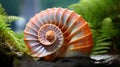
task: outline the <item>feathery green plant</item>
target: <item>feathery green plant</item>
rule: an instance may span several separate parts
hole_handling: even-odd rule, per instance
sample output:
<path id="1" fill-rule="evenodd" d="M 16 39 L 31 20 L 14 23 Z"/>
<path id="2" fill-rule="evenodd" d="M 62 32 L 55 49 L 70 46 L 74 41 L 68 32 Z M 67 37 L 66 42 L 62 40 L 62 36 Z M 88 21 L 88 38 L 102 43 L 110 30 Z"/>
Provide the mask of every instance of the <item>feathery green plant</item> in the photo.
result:
<path id="1" fill-rule="evenodd" d="M 7 43 L 10 48 L 16 52 L 19 52 L 23 54 L 25 52 L 27 52 L 27 49 L 23 41 L 23 38 L 21 37 L 19 37 L 19 35 L 13 31 L 12 31 L 10 27 L 9 29 L 10 24 L 7 23 L 10 22 L 20 19 L 24 20 L 22 18 L 14 16 L 7 16 L 7 14 L 2 6 L 0 4 L 0 38 L 6 42 L 4 43 Z M 20 34 L 20 36 L 21 36 L 21 35 Z"/>
<path id="2" fill-rule="evenodd" d="M 118 24 L 118 26 L 117 27 L 115 22 L 114 24 L 113 18 L 114 20 L 119 14 L 120 16 L 120 1 L 118 0 L 80 0 L 80 2 L 69 6 L 69 9 L 76 11 L 76 12 L 84 17 L 87 22 L 88 20 L 89 26 L 90 26 L 93 33 L 94 47 L 92 53 L 93 54 L 102 54 L 106 53 L 110 50 L 110 46 L 115 45 L 120 46 L 120 42 L 119 44 L 117 39 L 119 38 L 113 38 L 115 37 L 119 37 L 120 35 L 120 33 L 118 33 L 120 26 L 120 24 Z M 118 42 L 114 44 L 113 45 L 113 41 Z M 120 23 L 120 21 L 118 22 L 119 23 Z"/>
<path id="3" fill-rule="evenodd" d="M 110 46 L 112 45 L 112 38 L 115 34 L 116 30 L 114 30 L 113 24 L 111 19 L 109 18 L 105 18 L 102 23 L 101 28 L 99 31 L 99 34 L 98 31 L 96 35 L 98 35 L 96 38 L 96 40 L 94 40 L 96 45 L 94 46 L 93 53 L 91 53 L 96 55 L 97 54 L 103 54 L 109 51 L 107 50 L 110 50 Z M 92 34 L 95 35 L 95 33 Z M 106 31 L 107 31 L 107 32 L 106 33 Z"/>

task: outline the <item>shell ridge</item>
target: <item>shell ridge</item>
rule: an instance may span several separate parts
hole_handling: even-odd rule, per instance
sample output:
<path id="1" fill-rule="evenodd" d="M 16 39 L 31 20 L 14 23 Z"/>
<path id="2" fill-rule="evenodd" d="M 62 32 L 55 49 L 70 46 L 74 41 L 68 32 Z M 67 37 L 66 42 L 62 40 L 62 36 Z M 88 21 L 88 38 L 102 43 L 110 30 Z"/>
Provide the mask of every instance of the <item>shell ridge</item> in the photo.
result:
<path id="1" fill-rule="evenodd" d="M 81 47 L 92 45 L 92 41 L 89 41 L 87 38 L 86 40 L 88 41 L 84 42 L 79 42 L 81 43 L 77 42 L 79 43 L 74 43 L 73 45 L 74 47 L 72 48 L 76 47 L 74 48 L 79 47 L 83 46 Z"/>
<path id="2" fill-rule="evenodd" d="M 87 35 L 82 36 L 75 40 L 67 44 L 72 44 L 81 40 L 91 35 L 93 33 L 88 33 L 90 34 L 85 34 Z"/>
<path id="3" fill-rule="evenodd" d="M 55 20 L 55 25 L 59 25 L 58 24 L 57 21 L 58 23 L 57 19 L 58 13 L 60 9 L 59 7 L 59 9 L 55 8 L 56 10 L 55 11 L 54 22 Z"/>
<path id="4" fill-rule="evenodd" d="M 82 16 L 78 16 L 72 23 L 71 26 L 62 34 L 66 34 L 69 29 L 69 32 L 70 34 L 75 25 L 75 22 Z"/>
<path id="5" fill-rule="evenodd" d="M 24 31 L 24 33 L 30 35 L 38 37 L 37 36 L 37 35 L 31 33 L 26 31 Z"/>
<path id="6" fill-rule="evenodd" d="M 36 26 L 38 27 L 38 30 L 40 27 L 41 26 L 39 22 L 36 22 L 37 21 L 37 16 L 38 14 L 35 15 L 36 18 L 33 18 L 31 19 L 31 23 L 33 23 Z M 39 25 L 35 23 L 39 23 Z M 36 21 L 35 20 L 36 20 Z"/>
<path id="7" fill-rule="evenodd" d="M 25 25 L 34 31 L 36 32 L 38 31 L 33 28 L 32 28 L 29 24 Z"/>
<path id="8" fill-rule="evenodd" d="M 41 15 L 41 19 L 44 21 L 42 23 L 46 24 L 51 22 L 47 21 L 49 20 L 46 20 L 46 16 L 48 16 L 50 15 L 46 13 L 48 12 L 44 11 Z"/>
<path id="9" fill-rule="evenodd" d="M 53 14 L 54 16 L 52 8 L 51 11 L 49 8 L 48 13 L 48 20 L 49 18 L 48 22 L 51 24 L 53 23 L 52 19 L 53 21 Z"/>
<path id="10" fill-rule="evenodd" d="M 69 10 L 70 13 L 67 17 L 65 21 L 64 22 L 63 27 L 60 29 L 62 29 L 66 26 L 68 22 L 67 22 L 70 17 L 74 12 L 72 11 L 70 12 Z"/>
<path id="11" fill-rule="evenodd" d="M 36 45 L 31 48 L 32 54 L 37 53 L 37 50 L 38 52 L 41 47 L 42 49 L 42 46 Z"/>
<path id="12" fill-rule="evenodd" d="M 40 57 L 45 56 L 45 54 L 43 54 L 43 51 L 45 51 L 45 48 L 43 47 L 42 46 L 41 50 L 38 51 L 37 56 Z"/>
<path id="13" fill-rule="evenodd" d="M 65 8 L 61 14 L 61 16 L 59 20 L 60 24 L 61 29 L 62 28 L 64 24 L 64 21 L 63 21 L 65 17 L 66 14 L 65 13 L 69 11 L 66 9 Z"/>
<path id="14" fill-rule="evenodd" d="M 59 23 L 58 27 L 60 27 L 61 29 L 62 24 L 61 20 L 64 15 L 64 12 L 67 10 L 65 9 L 61 9 L 61 11 L 59 11 L 58 15 L 59 13 L 58 17 L 58 21 Z"/>
<path id="15" fill-rule="evenodd" d="M 78 33 L 81 31 L 82 33 L 81 29 L 86 25 L 88 24 L 86 23 L 85 23 L 79 27 L 75 32 L 71 34 L 67 37 L 66 38 L 66 39 L 69 38 L 71 39 L 73 37 Z"/>
<path id="16" fill-rule="evenodd" d="M 40 44 L 41 43 L 34 43 L 36 44 L 32 44 L 29 46 L 34 47 Z"/>
<path id="17" fill-rule="evenodd" d="M 44 25 L 44 24 L 40 18 L 39 20 L 37 16 L 36 18 L 41 25 L 40 26 Z"/>
<path id="18" fill-rule="evenodd" d="M 35 18 L 40 22 L 41 26 L 45 24 L 44 19 L 43 21 L 43 16 L 42 16 L 43 11 L 41 11 L 42 13 L 39 13 L 38 17 Z M 41 17 L 42 17 L 42 18 L 41 19 Z"/>
<path id="19" fill-rule="evenodd" d="M 38 39 L 26 38 L 23 40 L 38 40 Z"/>
<path id="20" fill-rule="evenodd" d="M 86 45 L 78 47 L 72 48 L 70 49 L 73 50 L 79 50 L 83 48 L 92 47 L 94 45 L 89 44 L 91 45 Z"/>
<path id="21" fill-rule="evenodd" d="M 52 19 L 52 24 L 56 25 L 56 13 L 57 15 L 56 11 L 57 12 L 56 8 L 53 8 L 52 11 L 52 17 L 53 21 Z"/>
<path id="22" fill-rule="evenodd" d="M 38 50 L 42 48 L 42 46 L 35 47 L 34 45 L 34 50 L 33 48 L 31 54 L 34 55 L 38 56 L 38 52 L 41 50 Z"/>

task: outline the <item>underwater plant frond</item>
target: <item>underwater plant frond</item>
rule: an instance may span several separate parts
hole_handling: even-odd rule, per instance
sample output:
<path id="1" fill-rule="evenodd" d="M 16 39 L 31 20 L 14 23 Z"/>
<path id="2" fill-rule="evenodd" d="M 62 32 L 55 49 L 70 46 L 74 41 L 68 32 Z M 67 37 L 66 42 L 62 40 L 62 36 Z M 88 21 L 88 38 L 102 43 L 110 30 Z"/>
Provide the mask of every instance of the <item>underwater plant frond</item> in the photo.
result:
<path id="1" fill-rule="evenodd" d="M 22 18 L 14 16 L 7 16 L 7 14 L 2 6 L 0 4 L 0 39 L 1 37 L 3 41 L 4 39 L 5 44 L 6 42 L 10 48 L 16 52 L 18 52 L 22 53 L 27 52 L 27 49 L 24 43 L 22 38 L 19 39 L 18 35 L 13 31 L 11 29 L 9 26 L 11 25 L 6 22 L 11 22 L 17 20 L 18 19 L 22 19 Z"/>
<path id="2" fill-rule="evenodd" d="M 24 52 L 28 49 L 25 49 L 25 45 L 24 45 L 23 41 L 18 38 L 17 37 L 16 33 L 15 32 L 11 30 L 12 29 L 8 27 L 9 25 L 8 23 L 7 25 L 1 16 L 0 21 L 0 33 L 1 31 L 0 35 L 1 33 L 0 38 L 2 38 L 12 49 L 22 52 Z"/>
<path id="3" fill-rule="evenodd" d="M 110 50 L 110 46 L 112 45 L 112 37 L 114 37 L 115 36 L 117 32 L 114 28 L 114 26 L 112 22 L 112 19 L 110 18 L 105 18 L 102 23 L 101 26 L 101 28 L 99 32 L 99 36 L 95 38 L 98 40 L 96 42 L 95 40 L 95 45 L 93 51 L 92 55 L 93 54 L 101 54 L 99 53 L 103 54 L 101 51 L 105 52 L 103 51 L 106 50 Z"/>
<path id="4" fill-rule="evenodd" d="M 106 18 L 104 19 L 103 20 L 103 21 L 101 25 L 102 25 L 101 30 L 99 30 L 105 34 L 103 35 L 107 35 L 111 37 L 110 38 L 114 37 L 118 32 L 115 28 L 115 27 L 114 23 L 113 23 L 111 18 Z"/>
<path id="5" fill-rule="evenodd" d="M 69 6 L 69 9 L 76 11 L 78 14 L 82 15 L 85 19 L 86 20 L 87 20 L 91 28 L 93 34 L 94 46 L 92 53 L 93 54 L 102 54 L 106 53 L 110 50 L 110 46 L 114 44 L 113 43 L 113 41 L 116 42 L 114 45 L 118 45 L 116 46 L 120 45 L 118 40 L 120 40 L 116 37 L 119 37 L 120 33 L 117 33 L 120 31 L 117 29 L 120 29 L 120 22 L 117 22 L 117 24 L 112 20 L 115 19 L 119 14 L 120 16 L 120 1 L 116 0 L 80 0 L 80 2 Z"/>
<path id="6" fill-rule="evenodd" d="M 4 8 L 3 8 L 1 4 L 0 5 L 0 17 L 4 17 L 5 22 L 12 22 L 18 20 L 25 20 L 23 18 L 16 16 L 8 16 L 7 13 Z"/>
<path id="7" fill-rule="evenodd" d="M 0 3 L 0 15 L 7 15 L 7 14 L 5 10 Z"/>
<path id="8" fill-rule="evenodd" d="M 103 35 L 99 35 L 97 38 L 97 39 L 94 44 L 95 44 L 92 52 L 93 55 L 99 54 L 103 54 L 109 51 L 110 49 L 110 45 L 111 47 L 112 43 L 110 39 L 112 39 L 110 37 L 105 35 L 102 33 L 101 34 Z"/>
<path id="9" fill-rule="evenodd" d="M 5 18 L 6 22 L 10 22 L 9 23 L 17 20 L 21 20 L 24 21 L 24 19 L 20 17 L 16 16 L 6 16 Z"/>
<path id="10" fill-rule="evenodd" d="M 84 17 L 90 24 L 90 26 L 91 24 L 93 28 L 99 28 L 101 25 L 102 20 L 107 17 L 112 17 L 112 18 L 118 15 L 119 13 L 120 15 L 120 1 L 116 0 L 112 1 L 114 0 L 80 0 L 80 2 L 69 6 L 69 9 L 76 11 L 76 12 Z"/>

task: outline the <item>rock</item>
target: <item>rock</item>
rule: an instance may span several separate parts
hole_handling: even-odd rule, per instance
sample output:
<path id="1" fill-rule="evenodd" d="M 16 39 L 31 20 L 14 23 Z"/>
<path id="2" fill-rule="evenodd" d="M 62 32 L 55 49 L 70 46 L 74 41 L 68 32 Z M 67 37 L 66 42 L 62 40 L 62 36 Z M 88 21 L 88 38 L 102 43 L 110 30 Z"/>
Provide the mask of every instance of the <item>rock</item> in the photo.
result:
<path id="1" fill-rule="evenodd" d="M 54 60 L 56 61 L 50 62 L 43 59 L 41 59 L 37 61 L 36 61 L 31 57 L 27 55 L 23 55 L 25 56 L 18 57 L 16 56 L 12 56 L 10 60 L 7 61 L 8 57 L 7 59 L 4 55 L 0 60 L 0 67 L 99 67 L 97 66 L 101 67 L 104 66 L 104 67 L 108 66 L 106 67 L 120 67 L 120 61 L 115 61 L 115 60 L 110 64 L 103 63 L 97 64 L 93 63 L 96 61 L 94 60 L 93 60 L 88 57 L 68 57 L 56 59 Z M 4 58 L 6 61 L 3 61 Z"/>
<path id="2" fill-rule="evenodd" d="M 108 66 L 106 67 L 112 67 L 117 66 L 115 67 L 120 67 L 120 65 L 118 61 L 115 61 L 111 64 L 107 64 L 103 63 L 99 64 L 94 64 L 95 61 L 90 59 L 89 57 L 68 57 L 56 59 L 55 61 L 51 62 L 46 61 L 43 59 L 41 59 L 37 61 L 33 60 L 31 57 L 28 56 L 22 57 L 18 60 L 20 60 L 19 64 L 20 62 L 19 66 L 18 65 L 13 67 L 98 67 L 99 65 L 99 67 L 106 66 L 104 67 Z"/>

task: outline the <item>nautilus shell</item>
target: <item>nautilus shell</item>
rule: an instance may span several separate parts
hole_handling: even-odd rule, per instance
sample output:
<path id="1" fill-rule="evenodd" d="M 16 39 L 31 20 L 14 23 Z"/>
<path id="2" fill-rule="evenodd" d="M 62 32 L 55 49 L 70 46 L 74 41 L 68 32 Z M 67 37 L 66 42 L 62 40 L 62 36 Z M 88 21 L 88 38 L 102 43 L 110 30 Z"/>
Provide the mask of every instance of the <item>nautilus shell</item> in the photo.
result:
<path id="1" fill-rule="evenodd" d="M 67 51 L 75 51 L 87 54 L 90 54 L 93 44 L 92 41 L 92 32 L 91 32 L 89 27 L 86 21 L 79 15 L 73 11 L 67 10 L 69 9 L 57 8 L 52 8 L 50 9 L 49 9 L 42 11 L 31 18 L 29 22 L 28 22 L 24 31 L 24 40 L 30 51 L 32 57 L 43 57 L 47 60 L 52 60 L 59 57 L 63 57 L 65 56 Z"/>

